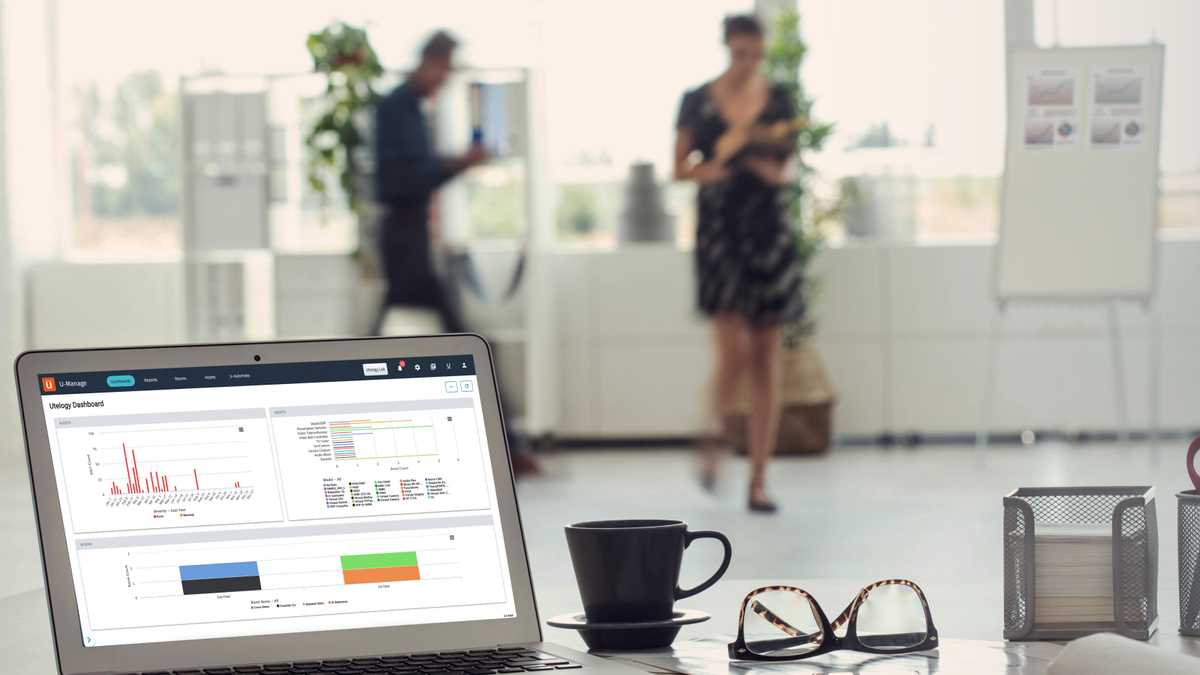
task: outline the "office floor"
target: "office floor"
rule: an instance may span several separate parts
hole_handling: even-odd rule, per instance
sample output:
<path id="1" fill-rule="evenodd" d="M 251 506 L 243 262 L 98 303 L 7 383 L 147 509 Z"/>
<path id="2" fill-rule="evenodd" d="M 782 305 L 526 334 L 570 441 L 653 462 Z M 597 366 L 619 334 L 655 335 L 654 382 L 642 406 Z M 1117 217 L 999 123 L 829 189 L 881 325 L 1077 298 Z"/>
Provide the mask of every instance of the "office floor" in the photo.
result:
<path id="1" fill-rule="evenodd" d="M 1174 493 L 1189 486 L 1184 469 L 1185 446 L 1176 441 L 1161 447 L 1156 464 L 1150 448 L 1140 446 L 1124 449 L 1114 444 L 1046 444 L 992 447 L 981 470 L 971 449 L 959 446 L 908 449 L 842 448 L 820 458 L 782 459 L 773 464 L 769 481 L 782 509 L 775 515 L 749 514 L 745 507 L 746 463 L 731 457 L 716 495 L 700 490 L 692 455 L 681 450 L 566 451 L 543 458 L 544 474 L 520 483 L 520 502 L 533 572 L 538 584 L 558 585 L 574 579 L 561 526 L 579 520 L 617 518 L 679 518 L 697 529 L 716 529 L 727 533 L 735 548 L 729 579 L 858 578 L 864 584 L 888 577 L 955 579 L 999 578 L 1001 571 L 1001 496 L 1015 487 L 1077 484 L 1147 484 L 1159 487 L 1160 577 L 1164 586 L 1176 587 L 1176 509 Z M 0 475 L 0 546 L 4 547 L 0 598 L 41 586 L 41 575 L 24 468 L 8 463 Z M 720 560 L 719 544 L 699 541 L 685 559 L 684 585 L 706 578 Z"/>
<path id="2" fill-rule="evenodd" d="M 859 578 L 865 584 L 885 578 L 961 580 L 1001 577 L 1002 496 L 1016 487 L 1070 485 L 1156 485 L 1159 499 L 1160 577 L 1163 586 L 1177 587 L 1176 492 L 1190 487 L 1184 467 L 1185 446 L 1175 441 L 1154 453 L 1146 445 L 1124 449 L 1115 444 L 1040 444 L 1032 446 L 995 446 L 988 452 L 984 468 L 978 468 L 973 449 L 960 446 L 909 449 L 845 448 L 818 458 L 780 459 L 772 466 L 769 481 L 781 508 L 776 515 L 750 514 L 745 507 L 746 461 L 731 458 L 717 494 L 709 495 L 698 484 L 693 456 L 681 451 L 604 451 L 563 453 L 544 458 L 545 475 L 520 483 L 520 502 L 534 576 L 539 582 L 566 582 L 574 578 L 561 526 L 580 520 L 618 518 L 675 518 L 687 521 L 692 528 L 721 530 L 730 537 L 735 552 L 727 577 L 749 579 L 818 578 Z M 684 586 L 703 579 L 720 563 L 720 545 L 702 540 L 684 559 Z"/>

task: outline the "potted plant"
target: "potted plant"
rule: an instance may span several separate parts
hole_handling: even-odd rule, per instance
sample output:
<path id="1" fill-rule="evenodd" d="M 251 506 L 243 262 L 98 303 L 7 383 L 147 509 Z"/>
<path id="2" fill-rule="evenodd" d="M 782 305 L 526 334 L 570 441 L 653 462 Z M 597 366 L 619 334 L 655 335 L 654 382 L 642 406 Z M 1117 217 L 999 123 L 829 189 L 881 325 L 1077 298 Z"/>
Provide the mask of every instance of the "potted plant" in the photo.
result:
<path id="1" fill-rule="evenodd" d="M 764 65 L 768 79 L 787 88 L 798 114 L 808 117 L 809 123 L 797 133 L 796 142 L 800 168 L 796 181 L 787 188 L 788 212 L 792 221 L 799 262 L 804 277 L 803 292 L 806 308 L 811 309 L 821 284 L 811 273 L 811 263 L 823 246 L 822 223 L 839 215 L 846 193 L 836 204 L 823 204 L 812 196 L 810 188 L 814 170 L 805 162 L 807 153 L 819 151 L 833 130 L 833 125 L 816 121 L 811 117 L 812 99 L 807 95 L 800 78 L 800 69 L 808 49 L 799 32 L 800 16 L 795 10 L 785 9 L 776 16 Z M 807 310 L 801 318 L 784 328 L 782 407 L 777 453 L 786 454 L 819 452 L 828 448 L 832 435 L 832 414 L 835 397 L 812 341 L 815 325 L 811 312 Z M 741 453 L 748 447 L 749 383 L 747 377 L 739 386 L 725 424 L 728 441 Z"/>
<path id="2" fill-rule="evenodd" d="M 372 207 L 373 167 L 371 143 L 375 108 L 381 97 L 373 86 L 384 72 L 364 30 L 341 22 L 334 22 L 321 31 L 307 35 L 306 46 L 313 59 L 314 71 L 326 77 L 325 93 L 313 102 L 318 108 L 316 119 L 304 140 L 307 150 L 307 182 L 312 192 L 320 198 L 323 221 L 331 197 L 344 195 L 346 206 L 356 219 L 358 245 L 352 255 L 358 271 L 359 285 L 353 299 L 358 331 L 367 332 L 374 321 L 386 289 L 381 277 L 381 263 L 374 244 L 377 218 Z"/>
<path id="3" fill-rule="evenodd" d="M 372 86 L 384 72 L 364 30 L 338 21 L 319 32 L 307 35 L 306 46 L 313 59 L 314 71 L 326 76 L 325 108 L 304 140 L 310 151 L 307 176 L 310 188 L 324 198 L 329 195 L 328 178 L 335 174 L 351 210 L 358 210 L 366 187 L 361 179 L 370 150 L 367 146 L 373 110 L 381 97 Z"/>

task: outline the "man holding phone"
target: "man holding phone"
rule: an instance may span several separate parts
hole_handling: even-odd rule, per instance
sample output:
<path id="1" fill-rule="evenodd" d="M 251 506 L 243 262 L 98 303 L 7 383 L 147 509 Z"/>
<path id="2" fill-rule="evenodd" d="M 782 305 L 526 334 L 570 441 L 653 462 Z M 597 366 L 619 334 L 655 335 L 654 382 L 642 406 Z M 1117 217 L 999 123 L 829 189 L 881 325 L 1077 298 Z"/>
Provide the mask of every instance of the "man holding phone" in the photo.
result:
<path id="1" fill-rule="evenodd" d="M 448 157 L 435 154 L 423 102 L 433 99 L 446 82 L 453 69 L 453 54 L 458 42 L 445 31 L 436 31 L 422 47 L 420 63 L 405 82 L 383 99 L 377 111 L 376 185 L 378 201 L 385 206 L 380 243 L 381 254 L 388 281 L 388 295 L 372 332 L 379 334 L 387 309 L 393 305 L 437 310 L 445 332 L 463 332 L 461 322 L 449 305 L 446 292 L 434 271 L 430 249 L 430 205 L 433 192 L 456 175 L 487 160 L 487 153 L 479 144 L 473 145 L 464 155 Z"/>

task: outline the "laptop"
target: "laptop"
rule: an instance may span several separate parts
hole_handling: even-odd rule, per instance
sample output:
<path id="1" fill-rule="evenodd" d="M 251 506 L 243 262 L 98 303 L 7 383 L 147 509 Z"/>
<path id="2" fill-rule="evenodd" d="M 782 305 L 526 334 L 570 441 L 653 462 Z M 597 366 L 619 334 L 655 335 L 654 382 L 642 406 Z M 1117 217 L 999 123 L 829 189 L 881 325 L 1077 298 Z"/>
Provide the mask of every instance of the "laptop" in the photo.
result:
<path id="1" fill-rule="evenodd" d="M 58 667 L 66 675 L 105 673 L 359 672 L 410 675 L 490 675 L 563 671 L 632 673 L 627 667 L 542 641 L 489 346 L 477 335 L 27 352 L 17 359 L 16 372 Z"/>

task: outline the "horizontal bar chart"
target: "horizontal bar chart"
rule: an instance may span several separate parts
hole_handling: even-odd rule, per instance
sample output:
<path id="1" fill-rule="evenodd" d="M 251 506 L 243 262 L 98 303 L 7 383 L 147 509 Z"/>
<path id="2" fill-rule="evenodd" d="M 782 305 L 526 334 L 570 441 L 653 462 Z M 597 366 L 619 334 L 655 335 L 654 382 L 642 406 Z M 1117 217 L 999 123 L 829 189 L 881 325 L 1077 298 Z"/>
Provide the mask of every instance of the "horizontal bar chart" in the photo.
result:
<path id="1" fill-rule="evenodd" d="M 339 572 L 344 585 L 371 584 L 422 580 L 415 551 L 381 553 L 337 556 L 338 568 L 320 573 Z M 263 590 L 259 561 L 184 565 L 178 567 L 184 595 L 193 595 Z M 268 561 L 268 567 L 278 565 L 280 561 Z"/>

